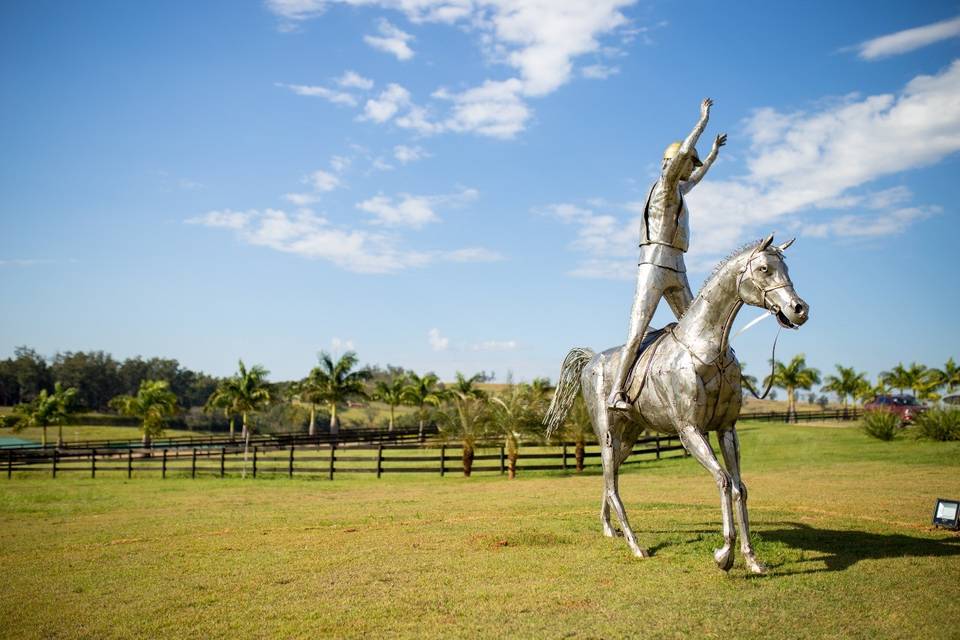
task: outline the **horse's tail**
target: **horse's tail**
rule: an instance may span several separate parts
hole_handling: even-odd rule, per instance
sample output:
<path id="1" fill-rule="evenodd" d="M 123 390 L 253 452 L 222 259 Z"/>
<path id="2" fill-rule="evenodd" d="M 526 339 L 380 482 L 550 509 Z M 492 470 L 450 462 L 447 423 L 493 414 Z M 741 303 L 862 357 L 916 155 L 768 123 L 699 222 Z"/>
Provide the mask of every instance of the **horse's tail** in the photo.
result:
<path id="1" fill-rule="evenodd" d="M 567 355 L 563 363 L 555 393 L 542 423 L 546 428 L 546 434 L 549 439 L 563 424 L 580 390 L 581 385 L 580 376 L 587 364 L 595 354 L 591 349 L 578 347 L 571 350 Z"/>

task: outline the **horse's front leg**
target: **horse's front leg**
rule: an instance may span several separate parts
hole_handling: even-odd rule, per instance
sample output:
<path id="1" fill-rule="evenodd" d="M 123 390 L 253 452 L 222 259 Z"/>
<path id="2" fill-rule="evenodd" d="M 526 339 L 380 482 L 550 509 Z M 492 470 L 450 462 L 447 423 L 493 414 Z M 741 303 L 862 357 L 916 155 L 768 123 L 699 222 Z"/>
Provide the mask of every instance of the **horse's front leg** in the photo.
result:
<path id="1" fill-rule="evenodd" d="M 741 551 L 748 567 L 753 573 L 761 574 L 766 572 L 765 568 L 757 559 L 750 540 L 749 521 L 747 507 L 747 490 L 740 474 L 740 455 L 739 438 L 734 427 L 717 432 L 721 450 L 727 470 L 731 478 L 731 490 L 735 505 L 735 514 L 740 531 L 741 543 Z"/>
<path id="2" fill-rule="evenodd" d="M 732 514 L 731 487 L 731 477 L 721 466 L 713 452 L 706 435 L 693 425 L 685 425 L 678 430 L 681 441 L 686 448 L 714 478 L 720 493 L 724 546 L 714 551 L 714 558 L 719 568 L 725 571 L 729 571 L 734 561 L 733 548 L 736 538 Z"/>

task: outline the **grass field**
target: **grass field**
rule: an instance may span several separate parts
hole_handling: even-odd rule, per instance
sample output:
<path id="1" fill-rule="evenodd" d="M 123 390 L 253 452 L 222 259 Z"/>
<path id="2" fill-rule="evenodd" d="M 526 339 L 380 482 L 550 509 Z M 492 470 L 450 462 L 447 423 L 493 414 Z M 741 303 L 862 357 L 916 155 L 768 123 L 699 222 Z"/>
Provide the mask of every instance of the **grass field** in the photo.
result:
<path id="1" fill-rule="evenodd" d="M 14 478 L 0 481 L 0 636 L 33 638 L 112 637 L 632 637 L 957 638 L 960 613 L 960 537 L 928 526 L 935 497 L 960 497 L 960 443 L 927 443 L 905 438 L 889 443 L 870 440 L 855 429 L 755 424 L 740 430 L 757 551 L 772 571 L 755 578 L 739 562 L 725 575 L 712 564 L 711 550 L 719 544 L 719 508 L 715 485 L 692 458 L 676 458 L 634 466 L 622 477 L 621 491 L 640 541 L 655 553 L 650 560 L 633 559 L 622 539 L 604 539 L 599 532 L 600 476 L 528 473 L 511 482 L 502 477 L 368 476 L 334 480 L 228 479 Z"/>

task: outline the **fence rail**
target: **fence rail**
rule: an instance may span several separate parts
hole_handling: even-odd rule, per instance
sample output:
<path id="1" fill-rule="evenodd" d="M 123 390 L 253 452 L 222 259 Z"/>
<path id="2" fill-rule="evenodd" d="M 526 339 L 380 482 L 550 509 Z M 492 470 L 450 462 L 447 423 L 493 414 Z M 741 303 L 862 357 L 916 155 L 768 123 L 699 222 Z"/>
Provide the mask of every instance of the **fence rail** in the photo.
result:
<path id="1" fill-rule="evenodd" d="M 863 410 L 856 408 L 833 410 L 819 410 L 788 412 L 767 412 L 741 413 L 738 419 L 743 420 L 786 422 L 833 421 L 839 421 L 856 420 L 862 417 Z"/>
<path id="2" fill-rule="evenodd" d="M 235 443 L 218 447 L 168 448 L 153 450 L 146 448 L 70 450 L 55 450 L 48 456 L 24 456 L 13 450 L 6 451 L 3 462 L 8 480 L 15 474 L 48 474 L 54 478 L 61 474 L 88 474 L 93 479 L 104 473 L 125 474 L 127 478 L 141 477 L 147 474 L 160 477 L 237 476 L 306 476 L 334 478 L 337 473 L 370 473 L 380 477 L 386 473 L 425 473 L 443 475 L 464 472 L 462 444 L 421 445 L 315 442 L 303 444 L 252 446 L 245 454 L 243 445 Z M 523 447 L 516 458 L 515 471 L 569 470 L 578 467 L 578 458 L 584 467 L 599 466 L 599 445 L 587 444 L 578 452 L 576 443 L 564 443 Z M 676 437 L 654 436 L 638 440 L 627 464 L 660 459 L 666 454 L 676 452 L 687 455 Z M 474 473 L 506 473 L 511 462 L 503 444 L 486 443 L 475 446 L 472 469 Z"/>

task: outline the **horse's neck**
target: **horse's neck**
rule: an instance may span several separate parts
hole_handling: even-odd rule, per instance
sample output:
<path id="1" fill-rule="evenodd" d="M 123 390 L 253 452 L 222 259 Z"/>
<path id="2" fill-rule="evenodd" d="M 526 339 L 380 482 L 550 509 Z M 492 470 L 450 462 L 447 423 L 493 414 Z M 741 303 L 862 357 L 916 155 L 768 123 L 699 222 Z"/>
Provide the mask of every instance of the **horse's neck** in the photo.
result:
<path id="1" fill-rule="evenodd" d="M 730 331 L 734 320 L 742 304 L 737 293 L 737 281 L 742 265 L 742 258 L 729 260 L 717 275 L 703 288 L 682 318 L 674 333 L 698 360 L 711 364 L 727 351 Z"/>

